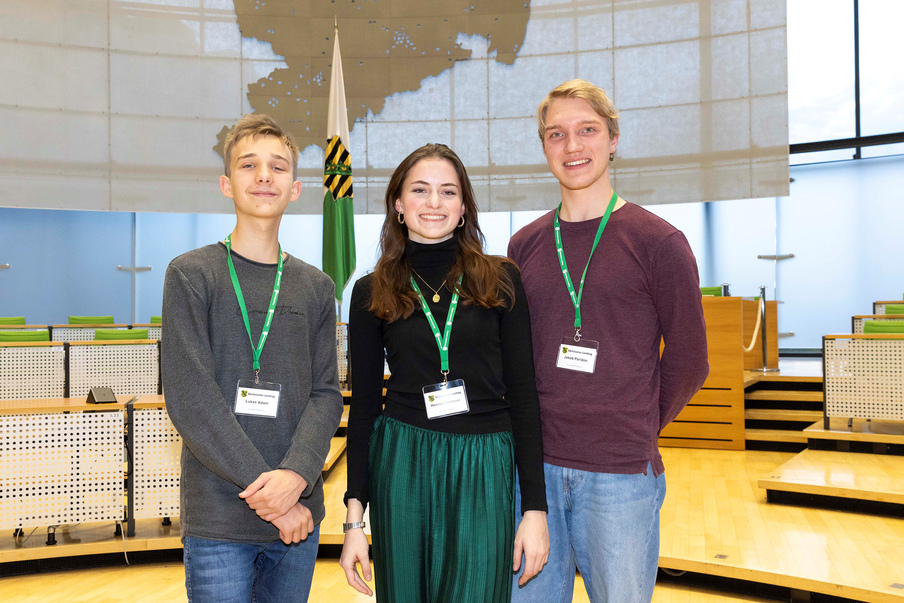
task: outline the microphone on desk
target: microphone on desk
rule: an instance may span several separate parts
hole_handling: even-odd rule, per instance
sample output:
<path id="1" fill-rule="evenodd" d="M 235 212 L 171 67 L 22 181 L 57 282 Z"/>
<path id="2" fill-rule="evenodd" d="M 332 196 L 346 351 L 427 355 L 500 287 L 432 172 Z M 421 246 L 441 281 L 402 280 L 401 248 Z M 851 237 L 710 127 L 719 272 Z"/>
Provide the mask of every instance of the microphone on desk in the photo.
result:
<path id="1" fill-rule="evenodd" d="M 109 387 L 96 387 L 90 389 L 86 402 L 90 404 L 116 403 L 116 399 L 111 388 Z"/>

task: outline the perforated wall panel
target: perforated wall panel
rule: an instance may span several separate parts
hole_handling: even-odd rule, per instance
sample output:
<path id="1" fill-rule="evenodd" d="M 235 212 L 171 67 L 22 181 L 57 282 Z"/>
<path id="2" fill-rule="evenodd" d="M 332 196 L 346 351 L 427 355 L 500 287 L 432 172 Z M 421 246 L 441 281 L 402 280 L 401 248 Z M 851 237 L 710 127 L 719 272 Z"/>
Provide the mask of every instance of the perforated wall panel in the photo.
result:
<path id="1" fill-rule="evenodd" d="M 86 396 L 91 387 L 110 387 L 116 395 L 156 394 L 158 390 L 159 372 L 157 343 L 144 344 L 110 345 L 82 345 L 70 347 L 70 397 Z"/>
<path id="2" fill-rule="evenodd" d="M 885 313 L 885 304 L 883 303 L 877 303 L 879 304 L 875 304 L 875 312 L 873 313 L 880 315 L 884 315 Z"/>
<path id="3" fill-rule="evenodd" d="M 133 417 L 133 458 L 132 476 L 134 480 L 134 503 L 133 512 L 135 518 L 174 517 L 180 514 L 179 484 L 180 480 L 180 459 L 182 443 L 181 438 L 169 419 L 165 409 L 135 409 Z"/>
<path id="4" fill-rule="evenodd" d="M 53 328 L 51 337 L 53 341 L 94 341 L 94 328 L 78 328 L 56 327 Z"/>
<path id="5" fill-rule="evenodd" d="M 341 384 L 348 384 L 348 329 L 347 324 L 337 324 L 336 329 L 337 353 L 339 380 Z"/>
<path id="6" fill-rule="evenodd" d="M 159 340 L 162 338 L 162 326 L 156 326 L 154 327 L 148 327 L 148 339 Z"/>
<path id="7" fill-rule="evenodd" d="M 50 347 L 0 347 L 0 400 L 16 399 L 49 398 L 63 397 L 65 377 L 65 348 L 61 345 Z"/>
<path id="8" fill-rule="evenodd" d="M 107 412 L 63 413 L 0 416 L 0 509 L 0 528 L 33 527 L 93 521 L 111 521 L 124 519 L 124 503 L 123 444 L 124 416 L 121 411 Z"/>
<path id="9" fill-rule="evenodd" d="M 887 419 L 904 419 L 904 339 L 826 339 L 824 344 L 825 368 L 826 414 L 831 417 Z"/>

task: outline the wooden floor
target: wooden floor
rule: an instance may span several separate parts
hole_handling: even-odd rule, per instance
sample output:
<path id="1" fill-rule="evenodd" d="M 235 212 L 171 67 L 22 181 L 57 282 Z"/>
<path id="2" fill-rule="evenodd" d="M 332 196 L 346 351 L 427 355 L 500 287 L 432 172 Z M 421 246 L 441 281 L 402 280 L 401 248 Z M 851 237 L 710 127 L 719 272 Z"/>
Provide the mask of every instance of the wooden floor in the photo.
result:
<path id="1" fill-rule="evenodd" d="M 758 482 L 794 457 L 795 453 L 760 451 L 724 451 L 668 448 L 661 449 L 667 469 L 668 491 L 662 514 L 660 567 L 741 579 L 868 601 L 904 603 L 904 581 L 904 519 L 767 503 Z M 0 601 L 107 601 L 182 600 L 182 568 L 177 566 L 142 566 L 47 574 L 0 579 Z M 345 477 L 345 455 L 341 456 L 327 478 L 327 517 L 321 526 L 323 543 L 341 542 L 342 500 Z M 314 587 L 324 593 L 311 601 L 365 601 L 347 588 L 342 575 L 337 573 L 335 559 L 319 563 Z M 0 539 L 0 562 L 26 558 L 52 547 L 54 554 L 64 554 L 64 535 L 58 531 L 59 546 L 43 547 L 44 532 L 39 530 L 25 547 L 16 548 L 9 534 Z M 106 549 L 122 550 L 122 540 L 112 538 L 110 526 L 83 525 L 68 531 L 65 539 L 82 542 L 65 546 L 102 546 Z M 130 550 L 178 546 L 176 522 L 166 538 L 156 538 L 154 532 L 163 532 L 158 522 L 140 523 L 137 540 L 126 540 Z M 707 599 L 696 593 L 689 594 L 658 587 L 655 601 L 735 601 L 756 599 L 723 598 Z M 153 584 L 155 598 L 132 597 L 122 593 L 147 593 Z M 54 592 L 67 594 L 66 598 L 51 598 Z M 586 601 L 580 590 L 574 601 Z"/>
<path id="2" fill-rule="evenodd" d="M 668 477 L 668 492 L 662 513 L 662 539 L 659 566 L 772 584 L 865 601 L 904 603 L 904 519 L 839 511 L 766 503 L 765 492 L 756 485 L 760 477 L 772 473 L 797 454 L 765 451 L 713 451 L 670 448 L 662 450 Z"/>
<path id="3" fill-rule="evenodd" d="M 0 600 L 20 603 L 158 603 L 162 601 L 170 603 L 186 602 L 183 567 L 178 563 L 156 563 L 124 567 L 116 567 L 43 574 L 0 579 Z M 372 603 L 374 599 L 358 593 L 347 585 L 344 574 L 335 559 L 319 559 L 316 564 L 313 584 L 309 600 L 313 603 Z M 738 603 L 742 602 L 765 603 L 766 599 L 708 591 L 698 588 L 669 584 L 656 587 L 653 603 Z M 578 575 L 573 603 L 590 603 Z"/>

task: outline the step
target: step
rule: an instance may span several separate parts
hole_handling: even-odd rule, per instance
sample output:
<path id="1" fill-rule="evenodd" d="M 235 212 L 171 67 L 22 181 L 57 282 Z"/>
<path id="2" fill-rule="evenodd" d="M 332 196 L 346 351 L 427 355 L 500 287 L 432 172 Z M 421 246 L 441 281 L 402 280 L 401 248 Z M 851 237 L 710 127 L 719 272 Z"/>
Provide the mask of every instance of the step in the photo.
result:
<path id="1" fill-rule="evenodd" d="M 344 437 L 332 437 L 330 445 L 330 449 L 325 461 L 323 468 L 323 472 L 329 471 L 340 457 L 345 450 L 347 445 L 347 439 Z"/>
<path id="2" fill-rule="evenodd" d="M 343 408 L 339 426 L 341 428 L 347 428 L 348 424 L 349 412 L 350 408 L 347 404 Z"/>
<path id="3" fill-rule="evenodd" d="M 904 421 L 886 420 L 876 420 L 854 419 L 852 427 L 848 427 L 848 419 L 833 417 L 830 421 L 830 430 L 824 429 L 824 422 L 820 420 L 805 429 L 803 433 L 810 439 L 816 439 L 838 441 L 850 441 L 904 445 Z"/>
<path id="4" fill-rule="evenodd" d="M 758 481 L 759 487 L 768 490 L 898 504 L 904 504 L 904 457 L 891 455 L 869 454 L 815 450 L 803 451 Z"/>
<path id="5" fill-rule="evenodd" d="M 801 391 L 761 390 L 745 392 L 745 400 L 758 401 L 773 401 L 796 402 L 815 402 L 822 403 L 824 400 L 824 395 L 822 391 L 811 392 Z"/>
<path id="6" fill-rule="evenodd" d="M 807 439 L 802 431 L 769 429 L 745 429 L 745 439 L 751 441 L 768 441 L 773 442 L 806 443 Z"/>
<path id="7" fill-rule="evenodd" d="M 745 420 L 784 421 L 790 421 L 811 422 L 821 420 L 824 412 L 815 410 L 765 409 L 745 409 Z"/>

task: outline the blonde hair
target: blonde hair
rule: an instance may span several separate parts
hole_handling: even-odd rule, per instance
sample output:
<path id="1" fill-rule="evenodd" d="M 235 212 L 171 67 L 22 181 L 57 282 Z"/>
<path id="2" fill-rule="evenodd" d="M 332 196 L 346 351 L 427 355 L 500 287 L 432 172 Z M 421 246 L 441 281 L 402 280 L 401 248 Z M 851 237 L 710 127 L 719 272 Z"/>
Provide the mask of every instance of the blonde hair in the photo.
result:
<path id="1" fill-rule="evenodd" d="M 292 173 L 293 181 L 296 177 L 299 148 L 290 135 L 282 129 L 280 125 L 270 116 L 263 114 L 247 114 L 240 119 L 227 134 L 225 139 L 223 156 L 226 176 L 231 176 L 231 156 L 234 146 L 243 139 L 250 137 L 254 139 L 263 136 L 272 136 L 278 138 L 288 149 L 291 156 Z"/>
<path id="2" fill-rule="evenodd" d="M 611 139 L 619 134 L 618 113 L 612 101 L 602 89 L 587 81 L 580 79 L 575 79 L 566 82 L 553 89 L 539 105 L 537 114 L 538 132 L 541 141 L 545 141 L 546 119 L 547 111 L 554 100 L 562 98 L 579 98 L 585 100 L 597 114 L 607 120 L 609 135 Z"/>

